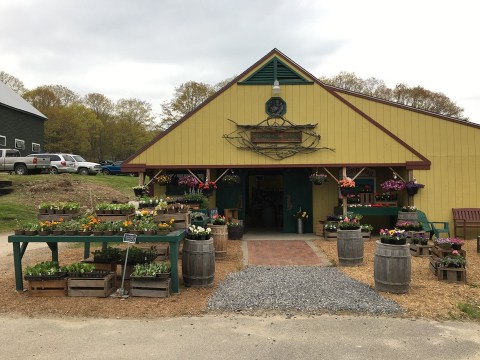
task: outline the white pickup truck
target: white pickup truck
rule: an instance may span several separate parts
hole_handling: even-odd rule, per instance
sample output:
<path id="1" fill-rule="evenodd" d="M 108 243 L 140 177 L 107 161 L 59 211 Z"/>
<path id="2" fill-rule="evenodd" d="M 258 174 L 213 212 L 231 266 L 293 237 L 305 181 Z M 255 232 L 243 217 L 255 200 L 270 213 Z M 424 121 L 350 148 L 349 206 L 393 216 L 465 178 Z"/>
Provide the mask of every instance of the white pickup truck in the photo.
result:
<path id="1" fill-rule="evenodd" d="M 45 157 L 22 157 L 20 152 L 15 149 L 0 149 L 0 171 L 7 172 L 14 172 L 18 175 L 25 175 L 29 173 L 38 173 L 44 170 L 49 170 L 51 162 L 49 158 Z"/>

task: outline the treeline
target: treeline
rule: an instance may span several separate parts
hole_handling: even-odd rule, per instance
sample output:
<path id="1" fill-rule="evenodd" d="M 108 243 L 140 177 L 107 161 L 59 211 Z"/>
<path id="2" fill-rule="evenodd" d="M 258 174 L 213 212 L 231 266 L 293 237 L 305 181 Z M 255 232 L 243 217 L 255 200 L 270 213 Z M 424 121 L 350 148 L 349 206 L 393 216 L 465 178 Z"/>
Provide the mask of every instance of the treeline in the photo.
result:
<path id="1" fill-rule="evenodd" d="M 123 160 L 137 151 L 146 143 L 159 133 L 160 129 L 156 123 L 151 104 L 138 99 L 122 99 L 114 102 L 102 94 L 92 93 L 82 96 L 61 85 L 52 85 L 40 86 L 31 90 L 26 89 L 21 81 L 10 75 L 0 71 L 0 80 L 7 84 L 48 118 L 45 124 L 45 139 L 44 150 L 50 152 L 66 152 L 79 154 L 90 160 Z"/>

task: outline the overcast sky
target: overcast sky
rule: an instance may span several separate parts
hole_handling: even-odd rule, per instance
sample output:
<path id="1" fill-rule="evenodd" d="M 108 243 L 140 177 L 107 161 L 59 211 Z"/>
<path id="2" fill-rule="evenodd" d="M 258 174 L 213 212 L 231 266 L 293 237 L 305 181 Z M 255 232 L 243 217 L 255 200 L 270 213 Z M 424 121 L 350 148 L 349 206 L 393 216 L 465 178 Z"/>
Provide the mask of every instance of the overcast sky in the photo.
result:
<path id="1" fill-rule="evenodd" d="M 135 98 L 151 103 L 155 112 L 160 113 L 160 103 L 171 98 L 175 87 L 186 81 L 193 80 L 212 84 L 239 74 L 271 50 L 277 48 L 315 76 L 332 76 L 341 71 L 355 72 L 360 78 L 374 77 L 384 80 L 390 88 L 401 82 L 444 93 L 465 110 L 464 115 L 480 124 L 480 103 L 479 6 L 476 1 L 404 0 L 400 2 L 368 0 L 303 1 L 237 0 L 40 0 L 0 0 L 0 69 L 18 78 L 30 89 L 43 85 L 62 85 L 82 95 L 96 91 L 113 100 Z"/>

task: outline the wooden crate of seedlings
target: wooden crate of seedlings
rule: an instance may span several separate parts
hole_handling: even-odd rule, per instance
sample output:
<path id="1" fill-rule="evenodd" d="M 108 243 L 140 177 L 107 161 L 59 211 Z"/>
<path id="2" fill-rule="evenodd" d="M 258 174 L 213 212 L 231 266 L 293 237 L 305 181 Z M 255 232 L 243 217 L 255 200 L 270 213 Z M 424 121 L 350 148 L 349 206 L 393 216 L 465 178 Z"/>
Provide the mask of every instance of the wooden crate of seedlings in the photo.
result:
<path id="1" fill-rule="evenodd" d="M 170 278 L 166 279 L 150 278 L 152 279 L 131 277 L 130 284 L 130 295 L 140 297 L 170 297 L 170 285 L 171 281 Z"/>
<path id="2" fill-rule="evenodd" d="M 437 268 L 438 276 L 437 274 L 439 282 L 440 281 L 453 282 L 461 282 L 465 283 L 466 281 L 466 269 L 464 268 L 455 268 L 441 267 L 441 266 Z"/>
<path id="3" fill-rule="evenodd" d="M 77 297 L 106 297 L 113 293 L 116 290 L 115 285 L 115 273 L 109 273 L 105 275 L 105 272 L 100 272 L 104 276 L 100 277 L 87 277 L 90 275 L 83 274 L 86 276 L 82 277 L 79 276 L 77 277 L 74 275 L 68 279 L 68 296 Z"/>
<path id="4" fill-rule="evenodd" d="M 410 252 L 412 256 L 419 257 L 429 257 L 430 255 L 430 250 L 432 247 L 432 245 L 424 245 L 414 244 L 410 244 Z"/>
<path id="5" fill-rule="evenodd" d="M 66 296 L 67 292 L 67 280 L 65 277 L 64 279 L 46 280 L 28 280 L 28 295 L 34 297 L 61 297 Z"/>

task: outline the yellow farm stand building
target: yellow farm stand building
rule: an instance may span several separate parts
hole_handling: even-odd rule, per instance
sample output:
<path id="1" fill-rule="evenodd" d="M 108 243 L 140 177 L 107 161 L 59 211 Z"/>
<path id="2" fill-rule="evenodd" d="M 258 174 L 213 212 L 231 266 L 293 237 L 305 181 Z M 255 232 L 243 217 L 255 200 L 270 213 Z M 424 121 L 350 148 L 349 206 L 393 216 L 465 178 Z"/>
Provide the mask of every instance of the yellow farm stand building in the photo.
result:
<path id="1" fill-rule="evenodd" d="M 129 158 L 122 166 L 123 171 L 135 171 L 152 176 L 160 170 L 175 176 L 193 173 L 203 180 L 217 181 L 218 188 L 208 200 L 221 213 L 226 209 L 238 209 L 238 217 L 244 220 L 246 228 L 296 232 L 295 215 L 300 209 L 310 214 L 305 226 L 305 232 L 313 232 L 315 224 L 341 209 L 339 204 L 356 205 L 347 210 L 365 214 L 364 222 L 372 223 L 376 228 L 392 226 L 391 213 L 402 206 L 413 205 L 424 212 L 430 221 L 448 221 L 452 230 L 452 208 L 480 208 L 480 125 L 435 114 L 326 85 L 275 48 L 269 53 L 192 111 Z M 403 191 L 385 193 L 380 184 L 395 177 L 406 181 L 415 179 L 426 186 L 412 196 Z M 337 181 L 346 176 L 355 178 L 357 193 L 346 200 L 341 199 Z M 314 172 L 328 175 L 327 181 L 320 186 L 312 183 L 308 178 Z M 220 177 L 225 174 L 237 174 L 241 181 L 237 184 L 225 184 Z M 173 190 L 156 184 L 153 192 L 156 196 Z M 478 235 L 472 231 L 467 238 Z"/>

